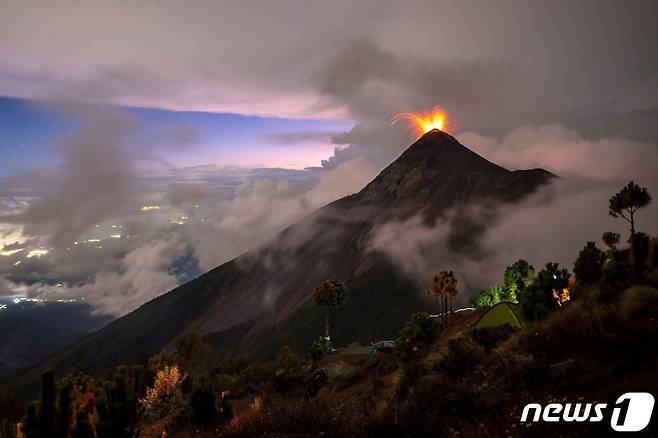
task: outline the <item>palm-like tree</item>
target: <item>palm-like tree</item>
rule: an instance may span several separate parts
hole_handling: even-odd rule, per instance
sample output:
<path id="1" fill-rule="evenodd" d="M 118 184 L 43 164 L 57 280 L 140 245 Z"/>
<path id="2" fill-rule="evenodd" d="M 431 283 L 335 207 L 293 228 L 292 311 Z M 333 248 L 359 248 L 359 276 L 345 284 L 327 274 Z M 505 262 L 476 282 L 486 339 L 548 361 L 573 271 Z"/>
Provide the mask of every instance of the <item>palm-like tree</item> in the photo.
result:
<path id="1" fill-rule="evenodd" d="M 426 293 L 435 298 L 437 305 L 437 312 L 443 315 L 444 322 L 447 322 L 448 316 L 448 306 L 449 304 L 450 313 L 452 313 L 452 302 L 457 293 L 457 280 L 452 271 L 439 271 L 434 276 L 427 288 Z"/>
<path id="2" fill-rule="evenodd" d="M 343 305 L 346 300 L 348 291 L 344 283 L 338 280 L 328 280 L 321 286 L 316 288 L 313 292 L 313 297 L 317 305 L 326 308 L 325 319 L 325 337 L 328 341 L 330 338 L 330 329 L 329 312 L 331 308 L 339 307 Z"/>

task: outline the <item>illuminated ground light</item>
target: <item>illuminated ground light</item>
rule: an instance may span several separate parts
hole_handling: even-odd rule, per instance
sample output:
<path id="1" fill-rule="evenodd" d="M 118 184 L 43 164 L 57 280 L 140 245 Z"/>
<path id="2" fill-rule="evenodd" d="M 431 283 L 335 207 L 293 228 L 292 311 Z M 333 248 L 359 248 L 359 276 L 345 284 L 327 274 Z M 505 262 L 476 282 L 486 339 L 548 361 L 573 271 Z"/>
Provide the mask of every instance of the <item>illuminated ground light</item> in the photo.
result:
<path id="1" fill-rule="evenodd" d="M 148 205 L 141 207 L 141 211 L 146 212 L 151 211 L 155 211 L 160 209 L 160 207 L 158 206 L 151 205 Z"/>
<path id="2" fill-rule="evenodd" d="M 26 256 L 27 258 L 31 258 L 35 257 L 39 258 L 48 254 L 50 250 L 46 249 L 36 249 L 29 251 Z"/>
<path id="3" fill-rule="evenodd" d="M 14 254 L 18 253 L 24 250 L 24 248 L 19 248 L 21 249 L 8 250 L 0 252 L 0 255 L 5 256 L 10 256 Z"/>

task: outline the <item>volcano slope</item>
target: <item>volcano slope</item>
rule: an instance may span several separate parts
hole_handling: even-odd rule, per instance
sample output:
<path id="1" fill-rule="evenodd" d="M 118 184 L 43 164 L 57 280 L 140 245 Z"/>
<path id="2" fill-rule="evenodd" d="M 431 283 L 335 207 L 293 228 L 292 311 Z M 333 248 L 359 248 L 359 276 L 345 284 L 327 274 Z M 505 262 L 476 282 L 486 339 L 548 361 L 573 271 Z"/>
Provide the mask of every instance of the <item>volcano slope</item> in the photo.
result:
<path id="1" fill-rule="evenodd" d="M 429 225 L 451 209 L 476 203 L 502 204 L 518 201 L 555 177 L 543 169 L 509 171 L 484 159 L 443 131 L 433 130 L 422 136 L 360 192 L 335 201 L 286 229 L 269 242 L 208 272 L 196 279 L 156 298 L 61 352 L 2 388 L 24 393 L 36 384 L 41 370 L 52 367 L 59 376 L 79 366 L 93 373 L 99 373 L 121 363 L 125 363 L 141 352 L 152 354 L 168 346 L 180 335 L 189 330 L 198 331 L 222 356 L 236 354 L 264 360 L 275 355 L 285 343 L 302 353 L 323 331 L 323 313 L 312 303 L 311 290 L 328 279 L 340 279 L 348 285 L 349 293 L 347 304 L 332 313 L 332 340 L 337 346 L 358 340 L 363 343 L 392 337 L 413 311 L 427 309 L 429 305 L 417 283 L 397 270 L 383 253 L 371 249 L 370 241 L 373 230 L 388 221 L 403 220 L 419 214 Z"/>

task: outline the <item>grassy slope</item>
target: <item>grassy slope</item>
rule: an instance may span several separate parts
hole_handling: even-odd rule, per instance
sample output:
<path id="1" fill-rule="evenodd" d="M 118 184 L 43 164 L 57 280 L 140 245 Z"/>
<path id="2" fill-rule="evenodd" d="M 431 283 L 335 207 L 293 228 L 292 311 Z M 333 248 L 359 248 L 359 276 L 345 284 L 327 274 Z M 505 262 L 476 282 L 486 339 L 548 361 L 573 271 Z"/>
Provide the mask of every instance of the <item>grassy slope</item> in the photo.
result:
<path id="1" fill-rule="evenodd" d="M 424 354 L 416 377 L 406 378 L 390 356 L 329 356 L 308 372 L 312 373 L 323 367 L 330 377 L 316 397 L 308 402 L 321 407 L 351 407 L 342 411 L 341 433 L 386 436 L 525 436 L 532 433 L 541 436 L 561 436 L 606 435 L 610 433 L 609 420 L 615 400 L 623 393 L 634 391 L 658 393 L 658 312 L 638 318 L 624 315 L 618 302 L 602 304 L 596 299 L 582 296 L 540 322 L 528 324 L 522 329 L 512 333 L 487 352 L 472 339 L 472 328 L 484 309 L 455 317 Z M 553 423 L 521 424 L 519 420 L 523 406 L 531 401 L 546 404 L 555 401 L 578 403 L 608 402 L 607 418 L 601 423 Z M 282 412 L 277 414 L 276 409 L 268 413 L 280 427 L 279 432 L 317 432 L 310 426 L 299 426 Z M 654 412 L 653 422 L 640 436 L 656 436 L 658 425 Z M 460 357 L 451 352 L 451 342 L 469 346 Z M 308 413 L 321 418 L 323 414 L 312 410 Z M 282 404 L 295 402 L 281 400 Z"/>

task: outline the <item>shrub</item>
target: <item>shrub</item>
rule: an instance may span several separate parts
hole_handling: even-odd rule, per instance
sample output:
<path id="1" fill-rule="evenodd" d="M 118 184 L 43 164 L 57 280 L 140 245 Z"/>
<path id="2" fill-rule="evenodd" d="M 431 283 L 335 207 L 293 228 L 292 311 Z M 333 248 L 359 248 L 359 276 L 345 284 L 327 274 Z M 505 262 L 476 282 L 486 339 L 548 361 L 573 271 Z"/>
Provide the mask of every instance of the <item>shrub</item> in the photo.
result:
<path id="1" fill-rule="evenodd" d="M 445 366 L 449 372 L 459 374 L 474 369 L 483 359 L 485 355 L 485 351 L 484 347 L 475 342 L 471 336 L 463 336 L 458 338 L 450 340 L 448 344 L 448 354 L 444 363 Z"/>
<path id="2" fill-rule="evenodd" d="M 476 328 L 472 330 L 470 334 L 475 342 L 484 348 L 485 353 L 489 353 L 494 348 L 519 330 L 518 328 L 506 323 L 500 326 L 495 326 Z"/>
<path id="3" fill-rule="evenodd" d="M 152 387 L 147 388 L 146 395 L 138 401 L 144 411 L 145 417 L 153 419 L 159 418 L 169 412 L 181 399 L 181 392 L 180 387 L 181 379 L 181 375 L 177 366 L 172 367 L 166 367 L 162 370 L 158 371 Z"/>
<path id="4" fill-rule="evenodd" d="M 439 323 L 438 318 L 432 318 L 427 312 L 418 312 L 413 314 L 411 318 L 403 327 L 400 331 L 396 344 L 395 355 L 403 364 L 408 363 L 416 359 L 419 355 L 431 342 L 435 340 L 439 330 Z"/>
<path id="5" fill-rule="evenodd" d="M 658 269 L 653 269 L 652 271 L 647 274 L 646 279 L 647 283 L 651 286 L 657 288 L 658 288 Z"/>
<path id="6" fill-rule="evenodd" d="M 303 361 L 301 357 L 294 352 L 291 348 L 287 346 L 282 347 L 280 354 L 277 361 L 277 367 L 283 371 L 288 372 L 299 371 L 303 365 Z"/>
<path id="7" fill-rule="evenodd" d="M 633 286 L 625 292 L 622 302 L 621 307 L 623 314 L 628 318 L 640 318 L 653 316 L 654 317 L 658 317 L 658 290 L 649 286 Z"/>
<path id="8" fill-rule="evenodd" d="M 291 435 L 312 436 L 364 436 L 365 419 L 358 407 L 343 403 L 339 405 L 313 400 L 300 399 L 286 400 L 274 399 L 264 406 L 261 399 L 257 397 L 250 405 L 248 409 L 235 415 L 228 426 L 226 432 L 240 436 L 287 436 Z"/>
<path id="9" fill-rule="evenodd" d="M 318 361 L 330 354 L 332 350 L 332 346 L 330 340 L 325 337 L 321 337 L 314 341 L 311 346 L 309 354 L 313 361 Z"/>
<path id="10" fill-rule="evenodd" d="M 190 406 L 192 413 L 192 417 L 195 425 L 201 426 L 211 424 L 215 419 L 216 415 L 217 397 L 210 384 L 204 380 L 196 384 L 190 399 Z"/>
<path id="11" fill-rule="evenodd" d="M 620 292 L 628 287 L 631 279 L 631 271 L 627 264 L 619 261 L 612 261 L 603 266 L 603 275 L 601 281 L 601 287 L 605 293 L 609 296 L 614 293 Z"/>

